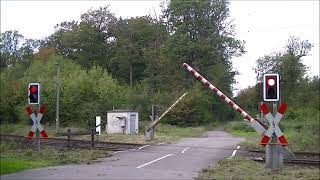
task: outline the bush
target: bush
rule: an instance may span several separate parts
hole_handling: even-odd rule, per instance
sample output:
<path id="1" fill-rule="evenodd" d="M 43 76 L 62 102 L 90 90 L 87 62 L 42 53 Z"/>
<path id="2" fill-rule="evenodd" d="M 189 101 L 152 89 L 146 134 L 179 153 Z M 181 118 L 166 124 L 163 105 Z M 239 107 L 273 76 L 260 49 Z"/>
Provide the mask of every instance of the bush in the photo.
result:
<path id="1" fill-rule="evenodd" d="M 1 85 L 5 86 L 5 91 L 1 93 L 1 107 L 6 107 L 0 110 L 1 122 L 8 121 L 12 122 L 17 118 L 27 121 L 29 119 L 24 110 L 27 105 L 27 95 L 26 97 L 28 83 L 33 82 L 39 82 L 41 85 L 41 104 L 46 106 L 47 111 L 43 117 L 43 122 L 50 123 L 55 123 L 56 95 L 56 64 L 59 60 L 61 67 L 61 72 L 60 77 L 61 81 L 60 108 L 60 121 L 62 125 L 68 125 L 75 124 L 79 126 L 87 126 L 90 121 L 94 121 L 95 116 L 104 114 L 113 107 L 118 108 L 126 108 L 128 105 L 127 98 L 128 94 L 128 90 L 126 86 L 122 86 L 99 67 L 95 67 L 87 71 L 83 70 L 80 66 L 67 59 L 63 59 L 62 57 L 53 56 L 47 61 L 34 61 L 24 74 L 24 76 L 14 81 L 19 83 L 19 86 L 13 85 L 12 81 L 8 80 L 8 74 L 10 74 L 10 69 L 6 72 L 1 72 Z M 37 106 L 33 109 L 36 110 Z M 9 117 L 15 117 L 13 119 Z"/>

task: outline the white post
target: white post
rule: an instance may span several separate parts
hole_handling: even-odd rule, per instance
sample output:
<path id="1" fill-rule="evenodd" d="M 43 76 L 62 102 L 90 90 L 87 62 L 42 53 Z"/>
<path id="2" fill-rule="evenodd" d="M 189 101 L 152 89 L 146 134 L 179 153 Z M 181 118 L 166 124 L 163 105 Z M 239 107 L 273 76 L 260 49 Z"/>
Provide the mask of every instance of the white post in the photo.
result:
<path id="1" fill-rule="evenodd" d="M 99 135 L 101 135 L 101 117 L 100 116 L 96 116 L 96 132 L 99 132 L 98 136 Z"/>

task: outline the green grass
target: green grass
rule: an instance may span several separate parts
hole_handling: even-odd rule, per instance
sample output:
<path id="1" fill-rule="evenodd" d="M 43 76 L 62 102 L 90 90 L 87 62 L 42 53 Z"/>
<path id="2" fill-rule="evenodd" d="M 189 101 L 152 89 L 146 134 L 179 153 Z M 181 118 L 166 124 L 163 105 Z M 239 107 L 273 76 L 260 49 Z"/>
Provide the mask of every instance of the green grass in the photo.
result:
<path id="1" fill-rule="evenodd" d="M 5 174 L 12 173 L 23 170 L 28 169 L 42 167 L 58 165 L 70 164 L 79 163 L 90 163 L 97 162 L 101 158 L 110 156 L 110 152 L 104 150 L 88 149 L 55 149 L 50 147 L 42 146 L 40 152 L 36 152 L 35 147 L 25 146 L 14 143 L 7 143 L 1 142 L 0 148 L 1 152 L 0 157 L 1 162 L 0 171 L 1 174 Z"/>
<path id="2" fill-rule="evenodd" d="M 259 179 L 263 180 L 276 179 L 284 179 L 288 180 L 295 179 L 320 179 L 320 169 L 315 167 L 303 167 L 299 166 L 287 165 L 280 171 L 271 171 L 270 169 L 266 169 L 264 164 L 250 160 L 242 158 L 235 158 L 230 160 L 228 159 L 220 161 L 215 168 L 209 168 L 202 171 L 197 179 L 218 179 L 216 180 L 223 179 L 236 179 L 251 180 Z"/>
<path id="3" fill-rule="evenodd" d="M 288 147 L 291 151 L 298 152 L 320 152 L 320 135 L 319 133 L 320 129 L 319 110 L 317 109 L 306 107 L 302 107 L 298 109 L 292 109 L 287 112 L 284 116 L 279 125 L 283 132 L 289 144 Z M 245 126 L 243 122 L 238 121 L 234 121 L 227 124 L 225 130 L 235 136 L 245 137 L 248 141 L 245 141 L 240 144 L 243 148 L 252 149 L 264 149 L 264 147 L 260 145 L 261 137 L 253 129 L 248 126 Z"/>
<path id="4" fill-rule="evenodd" d="M 50 166 L 56 164 L 52 161 L 42 161 L 36 160 L 38 161 L 21 160 L 12 158 L 1 158 L 0 165 L 0 175 L 5 174 L 14 173 L 23 170 L 35 168 Z"/>

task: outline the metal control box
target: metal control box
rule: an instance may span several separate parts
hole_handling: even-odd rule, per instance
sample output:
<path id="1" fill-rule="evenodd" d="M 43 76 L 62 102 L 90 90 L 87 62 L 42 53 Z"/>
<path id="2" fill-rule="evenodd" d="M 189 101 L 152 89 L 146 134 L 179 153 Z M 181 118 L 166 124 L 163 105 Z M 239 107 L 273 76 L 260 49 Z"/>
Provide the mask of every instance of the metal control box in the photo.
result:
<path id="1" fill-rule="evenodd" d="M 112 110 L 107 112 L 107 125 L 106 130 L 108 134 L 120 133 L 125 134 L 129 134 L 131 135 L 138 134 L 138 128 L 139 116 L 138 112 L 129 110 Z"/>

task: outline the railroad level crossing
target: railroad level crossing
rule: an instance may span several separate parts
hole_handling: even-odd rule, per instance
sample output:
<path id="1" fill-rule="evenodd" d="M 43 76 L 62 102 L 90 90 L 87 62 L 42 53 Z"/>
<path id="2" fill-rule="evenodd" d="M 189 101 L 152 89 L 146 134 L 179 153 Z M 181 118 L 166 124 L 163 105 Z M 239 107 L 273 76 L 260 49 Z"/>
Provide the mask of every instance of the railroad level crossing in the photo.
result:
<path id="1" fill-rule="evenodd" d="M 261 106 L 264 116 L 268 119 L 270 126 L 267 131 L 261 122 L 253 118 L 224 94 L 207 80 L 190 66 L 186 63 L 183 63 L 183 67 L 192 74 L 201 82 L 207 87 L 214 93 L 216 94 L 224 101 L 243 116 L 245 120 L 249 121 L 254 129 L 261 135 L 262 139 L 261 144 L 263 145 L 267 145 L 266 150 L 266 166 L 272 169 L 281 169 L 283 165 L 283 154 L 290 158 L 294 157 L 293 153 L 284 147 L 288 145 L 288 143 L 283 133 L 278 125 L 283 115 L 287 108 L 287 104 L 282 104 L 275 117 L 272 116 L 267 106 L 264 104 Z M 264 74 L 264 101 L 272 101 L 274 102 L 279 100 L 279 78 L 278 74 Z M 281 145 L 274 143 L 276 142 L 274 134 L 276 134 L 276 136 Z M 271 138 L 271 143 L 268 142 Z"/>

